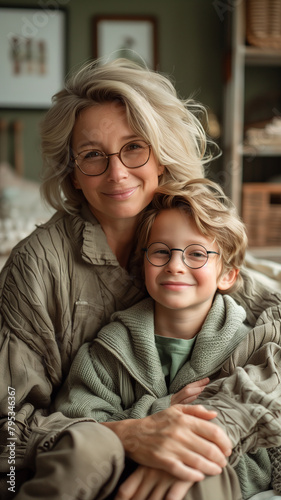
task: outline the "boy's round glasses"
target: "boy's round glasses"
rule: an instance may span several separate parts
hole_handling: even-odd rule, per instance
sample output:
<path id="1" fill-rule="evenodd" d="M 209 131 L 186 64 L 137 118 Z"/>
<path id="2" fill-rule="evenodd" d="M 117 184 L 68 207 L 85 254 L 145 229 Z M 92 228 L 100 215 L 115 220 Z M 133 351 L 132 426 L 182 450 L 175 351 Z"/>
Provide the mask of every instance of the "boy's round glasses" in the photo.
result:
<path id="1" fill-rule="evenodd" d="M 117 155 L 122 164 L 126 167 L 130 169 L 138 168 L 144 166 L 149 160 L 151 152 L 151 145 L 142 140 L 135 140 L 137 141 L 132 141 L 123 145 L 119 152 L 108 154 L 108 155 L 97 149 L 90 149 L 80 152 L 77 156 L 73 158 L 77 166 L 82 173 L 88 176 L 98 176 L 103 174 L 107 169 L 109 165 L 109 161 L 111 156 Z"/>
<path id="2" fill-rule="evenodd" d="M 148 248 L 143 248 L 143 251 L 145 251 L 147 259 L 152 265 L 157 267 L 161 267 L 167 264 L 171 259 L 173 251 L 178 251 L 182 252 L 182 259 L 184 264 L 188 267 L 192 269 L 198 269 L 204 266 L 207 262 L 210 254 L 214 254 L 219 255 L 219 253 L 214 251 L 207 251 L 203 245 L 199 244 L 193 244 L 189 245 L 183 249 L 175 248 L 170 249 L 169 246 L 164 243 L 160 242 L 157 242 L 150 244 Z"/>

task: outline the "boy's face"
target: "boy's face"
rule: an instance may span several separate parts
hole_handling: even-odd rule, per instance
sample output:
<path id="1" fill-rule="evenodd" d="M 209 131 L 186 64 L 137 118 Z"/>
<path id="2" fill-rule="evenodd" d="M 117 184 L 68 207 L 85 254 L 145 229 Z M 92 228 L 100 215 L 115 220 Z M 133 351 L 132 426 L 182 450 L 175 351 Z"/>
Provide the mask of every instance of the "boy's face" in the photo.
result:
<path id="1" fill-rule="evenodd" d="M 153 299 L 164 308 L 173 309 L 189 309 L 199 314 L 206 315 L 210 308 L 217 288 L 226 289 L 232 285 L 228 285 L 225 276 L 220 278 L 221 266 L 218 254 L 209 254 L 207 263 L 199 269 L 193 269 L 186 266 L 182 259 L 182 252 L 173 250 L 171 260 L 161 268 L 153 265 L 144 256 L 145 283 L 148 292 Z M 218 246 L 209 238 L 201 234 L 197 228 L 191 216 L 178 209 L 169 209 L 159 213 L 152 227 L 147 247 L 153 242 L 163 242 L 171 248 L 183 249 L 192 244 L 199 244 L 204 246 L 207 251 L 218 252 Z"/>

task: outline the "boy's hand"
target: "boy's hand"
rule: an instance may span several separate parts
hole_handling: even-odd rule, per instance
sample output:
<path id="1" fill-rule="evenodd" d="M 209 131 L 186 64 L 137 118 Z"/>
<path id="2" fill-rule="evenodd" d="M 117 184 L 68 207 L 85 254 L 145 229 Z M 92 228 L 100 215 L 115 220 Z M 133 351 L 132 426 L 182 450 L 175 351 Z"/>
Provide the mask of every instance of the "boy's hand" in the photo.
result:
<path id="1" fill-rule="evenodd" d="M 191 383 L 187 385 L 177 393 L 173 394 L 171 398 L 171 406 L 177 404 L 189 404 L 196 399 L 210 381 L 209 377 L 204 379 Z"/>
<path id="2" fill-rule="evenodd" d="M 166 472 L 156 469 L 150 468 L 146 466 L 139 466 L 120 487 L 114 500 L 167 500 L 172 499 L 183 500 L 188 491 L 193 484 L 193 482 L 181 481 Z M 205 478 L 201 473 L 201 480 Z"/>

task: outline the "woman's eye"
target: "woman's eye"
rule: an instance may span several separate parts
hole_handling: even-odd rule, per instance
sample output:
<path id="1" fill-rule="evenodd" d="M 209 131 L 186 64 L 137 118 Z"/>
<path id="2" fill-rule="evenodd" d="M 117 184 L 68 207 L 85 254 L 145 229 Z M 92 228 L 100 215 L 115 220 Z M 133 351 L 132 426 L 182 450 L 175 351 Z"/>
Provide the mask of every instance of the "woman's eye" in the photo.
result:
<path id="1" fill-rule="evenodd" d="M 86 157 L 91 158 L 91 157 L 95 157 L 99 156 L 99 152 L 97 151 L 89 151 L 86 155 Z"/>
<path id="2" fill-rule="evenodd" d="M 143 148 L 143 146 L 141 144 L 137 143 L 132 143 L 128 144 L 125 148 L 124 147 L 125 151 L 135 151 Z"/>
<path id="3" fill-rule="evenodd" d="M 94 150 L 90 151 L 85 152 L 84 159 L 95 159 L 102 158 L 103 156 L 103 155 L 100 151 Z"/>

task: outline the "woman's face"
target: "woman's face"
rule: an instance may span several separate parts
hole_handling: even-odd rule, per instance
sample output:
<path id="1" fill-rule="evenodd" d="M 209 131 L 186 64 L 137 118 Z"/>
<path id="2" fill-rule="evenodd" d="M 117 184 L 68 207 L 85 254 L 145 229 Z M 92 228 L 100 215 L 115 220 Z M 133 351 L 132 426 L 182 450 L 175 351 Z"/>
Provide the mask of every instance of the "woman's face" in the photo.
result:
<path id="1" fill-rule="evenodd" d="M 101 224 L 114 222 L 118 219 L 134 218 L 149 204 L 158 185 L 158 178 L 163 171 L 163 166 L 159 165 L 152 151 L 147 163 L 141 167 L 133 169 L 129 169 L 124 166 L 116 155 L 111 157 L 107 170 L 99 176 L 88 176 L 82 173 L 76 164 L 73 177 L 73 183 L 76 189 L 81 189 L 89 204 L 91 210 Z M 119 152 L 122 146 L 131 141 L 143 138 L 136 135 L 129 126 L 124 107 L 119 103 L 111 102 L 93 106 L 82 111 L 77 119 L 73 130 L 72 143 L 72 148 L 75 156 L 87 149 L 97 149 L 107 154 Z"/>

